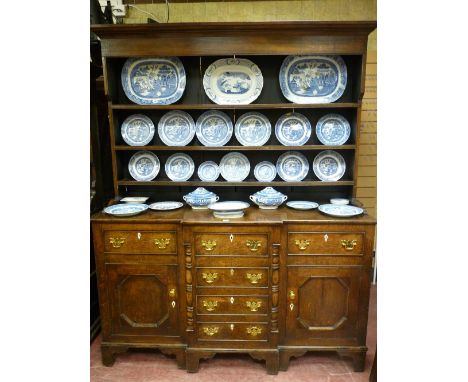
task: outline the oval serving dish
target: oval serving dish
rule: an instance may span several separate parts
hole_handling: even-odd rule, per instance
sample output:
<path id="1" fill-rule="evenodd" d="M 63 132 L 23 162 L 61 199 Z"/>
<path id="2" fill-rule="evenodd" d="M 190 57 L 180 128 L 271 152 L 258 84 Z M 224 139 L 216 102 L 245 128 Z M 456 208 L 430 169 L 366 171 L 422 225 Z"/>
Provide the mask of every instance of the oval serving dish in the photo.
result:
<path id="1" fill-rule="evenodd" d="M 114 216 L 123 217 L 134 216 L 140 214 L 148 209 L 148 205 L 144 204 L 134 203 L 123 203 L 121 204 L 117 204 L 104 208 L 103 212 Z"/>

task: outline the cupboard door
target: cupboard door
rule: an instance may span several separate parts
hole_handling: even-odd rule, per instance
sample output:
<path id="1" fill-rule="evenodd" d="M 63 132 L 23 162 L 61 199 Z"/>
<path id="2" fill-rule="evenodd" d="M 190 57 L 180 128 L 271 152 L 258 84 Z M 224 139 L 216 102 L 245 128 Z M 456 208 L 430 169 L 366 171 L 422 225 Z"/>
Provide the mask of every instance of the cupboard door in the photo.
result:
<path id="1" fill-rule="evenodd" d="M 173 336 L 177 334 L 177 312 L 178 308 L 177 273 L 176 266 L 141 264 L 106 264 L 106 268 L 108 283 L 108 291 L 110 306 L 110 312 L 112 320 L 111 331 L 113 335 L 154 335 Z"/>

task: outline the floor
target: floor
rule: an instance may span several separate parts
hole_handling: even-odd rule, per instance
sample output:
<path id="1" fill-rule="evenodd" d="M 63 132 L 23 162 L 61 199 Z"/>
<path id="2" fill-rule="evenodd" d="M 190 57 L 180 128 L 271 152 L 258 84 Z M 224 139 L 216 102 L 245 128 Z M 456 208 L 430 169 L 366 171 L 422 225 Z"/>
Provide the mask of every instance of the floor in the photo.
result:
<path id="1" fill-rule="evenodd" d="M 333 353 L 309 353 L 297 359 L 292 358 L 287 372 L 280 372 L 275 376 L 266 374 L 263 362 L 254 360 L 247 355 L 234 355 L 220 354 L 208 361 L 201 361 L 199 372 L 194 374 L 178 369 L 174 360 L 156 351 L 152 352 L 134 352 L 117 355 L 114 367 L 104 367 L 101 362 L 100 345 L 101 337 L 97 337 L 91 346 L 91 382 L 151 382 L 174 381 L 181 382 L 185 381 L 196 382 L 200 381 L 247 382 L 281 381 L 334 382 L 368 382 L 371 367 L 376 347 L 376 286 L 372 286 L 370 302 L 367 344 L 369 350 L 367 354 L 365 371 L 361 373 L 353 373 L 350 360 L 343 360 Z"/>

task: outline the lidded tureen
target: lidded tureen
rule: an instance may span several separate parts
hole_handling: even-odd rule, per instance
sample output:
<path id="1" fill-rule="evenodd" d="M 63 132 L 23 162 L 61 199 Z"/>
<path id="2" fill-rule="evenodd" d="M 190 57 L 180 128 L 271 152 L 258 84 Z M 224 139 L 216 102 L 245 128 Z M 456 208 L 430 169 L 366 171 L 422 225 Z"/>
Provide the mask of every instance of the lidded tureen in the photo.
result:
<path id="1" fill-rule="evenodd" d="M 259 191 L 252 195 L 250 195 L 250 199 L 255 203 L 262 209 L 275 209 L 285 201 L 289 198 L 287 196 L 277 191 L 271 187 L 267 187 L 260 191 Z"/>
<path id="2" fill-rule="evenodd" d="M 207 209 L 208 205 L 216 202 L 219 200 L 219 196 L 212 192 L 207 190 L 203 187 L 199 187 L 182 198 L 194 209 Z"/>

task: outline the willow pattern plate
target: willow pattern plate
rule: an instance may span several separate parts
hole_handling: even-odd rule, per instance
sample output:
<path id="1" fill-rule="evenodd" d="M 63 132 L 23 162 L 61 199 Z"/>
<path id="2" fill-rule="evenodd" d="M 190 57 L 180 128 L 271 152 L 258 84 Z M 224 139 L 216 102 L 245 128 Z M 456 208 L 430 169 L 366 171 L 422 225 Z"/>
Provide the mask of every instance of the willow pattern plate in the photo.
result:
<path id="1" fill-rule="evenodd" d="M 325 145 L 342 145 L 349 139 L 351 131 L 350 125 L 348 121 L 342 116 L 338 114 L 327 114 L 319 119 L 316 126 L 316 134 L 320 142 Z"/>
<path id="2" fill-rule="evenodd" d="M 319 206 L 318 203 L 314 202 L 306 201 L 290 201 L 285 204 L 289 207 L 298 210 L 309 210 L 317 208 Z"/>
<path id="3" fill-rule="evenodd" d="M 238 141 L 244 146 L 262 146 L 268 141 L 271 135 L 271 123 L 265 115 L 257 112 L 247 112 L 237 119 L 235 126 L 235 135 Z"/>
<path id="4" fill-rule="evenodd" d="M 148 209 L 148 205 L 144 204 L 132 203 L 125 203 L 121 204 L 117 204 L 110 206 L 106 207 L 103 211 L 108 214 L 115 216 L 124 217 L 137 215 L 144 211 Z"/>
<path id="5" fill-rule="evenodd" d="M 158 211 L 164 211 L 177 209 L 182 207 L 183 203 L 176 201 L 162 201 L 164 202 L 159 202 L 153 203 L 149 205 L 149 209 L 155 210 Z"/>
<path id="6" fill-rule="evenodd" d="M 160 120 L 158 124 L 158 134 L 162 141 L 168 146 L 185 146 L 192 141 L 195 134 L 195 123 L 192 117 L 187 113 L 183 111 L 179 111 L 175 110 L 165 114 Z"/>
<path id="7" fill-rule="evenodd" d="M 287 113 L 279 118 L 275 126 L 275 133 L 278 140 L 285 146 L 302 146 L 308 141 L 311 135 L 312 128 L 308 119 L 303 115 L 299 113 Z"/>
<path id="8" fill-rule="evenodd" d="M 153 153 L 149 151 L 139 151 L 132 156 L 129 162 L 128 167 L 130 174 L 135 180 L 140 181 L 150 181 L 154 179 L 158 174 L 160 169 L 160 162 L 157 156 Z"/>
<path id="9" fill-rule="evenodd" d="M 341 97 L 346 87 L 347 81 L 347 71 L 346 64 L 340 56 L 329 56 L 315 55 L 313 56 L 288 56 L 283 62 L 280 70 L 279 77 L 280 86 L 283 94 L 289 101 L 300 104 L 315 103 L 328 103 L 333 102 Z"/>
<path id="10" fill-rule="evenodd" d="M 283 154 L 278 158 L 276 166 L 277 172 L 282 179 L 287 182 L 302 181 L 307 175 L 309 171 L 309 163 L 305 156 L 299 152 L 294 151 L 290 151 Z"/>
<path id="11" fill-rule="evenodd" d="M 216 147 L 223 146 L 231 139 L 233 132 L 233 125 L 228 115 L 220 111 L 207 111 L 198 118 L 196 124 L 196 134 L 199 141 L 206 146 Z"/>
<path id="12" fill-rule="evenodd" d="M 128 145 L 133 146 L 142 146 L 146 145 L 151 142 L 154 136 L 155 127 L 151 119 L 145 115 L 139 114 L 135 114 L 126 118 L 122 124 L 121 129 L 121 134 L 123 139 Z"/>
<path id="13" fill-rule="evenodd" d="M 250 163 L 248 159 L 244 154 L 237 152 L 232 152 L 225 155 L 221 160 L 220 164 L 220 168 L 221 174 L 224 179 L 229 182 L 240 182 L 244 180 L 249 175 L 250 169 Z"/>
<path id="14" fill-rule="evenodd" d="M 186 181 L 193 175 L 195 167 L 194 163 L 191 157 L 184 153 L 175 153 L 168 158 L 165 165 L 165 171 L 168 177 L 173 181 Z"/>
<path id="15" fill-rule="evenodd" d="M 274 180 L 276 176 L 276 169 L 275 165 L 270 162 L 266 161 L 262 161 L 255 166 L 254 171 L 254 175 L 257 180 L 261 182 L 270 182 Z"/>
<path id="16" fill-rule="evenodd" d="M 319 153 L 315 158 L 313 162 L 313 170 L 315 174 L 320 180 L 325 181 L 336 181 L 340 179 L 344 174 L 346 169 L 346 164 L 344 159 L 341 154 L 332 150 L 326 150 Z"/>
<path id="17" fill-rule="evenodd" d="M 319 206 L 318 210 L 328 215 L 336 217 L 350 217 L 360 215 L 365 211 L 361 208 L 356 206 L 346 205 L 324 204 Z"/>
<path id="18" fill-rule="evenodd" d="M 201 163 L 198 168 L 198 176 L 201 181 L 205 181 L 209 182 L 216 181 L 220 175 L 220 171 L 219 167 L 215 162 L 211 161 L 206 161 L 202 163 Z"/>
<path id="19" fill-rule="evenodd" d="M 251 104 L 260 94 L 263 87 L 263 77 L 261 71 L 258 66 L 248 59 L 238 58 L 227 58 L 217 60 L 209 66 L 205 72 L 203 80 L 203 84 L 205 92 L 210 99 L 217 104 L 223 105 L 240 104 Z"/>

